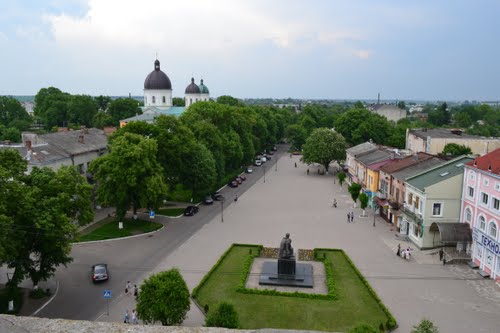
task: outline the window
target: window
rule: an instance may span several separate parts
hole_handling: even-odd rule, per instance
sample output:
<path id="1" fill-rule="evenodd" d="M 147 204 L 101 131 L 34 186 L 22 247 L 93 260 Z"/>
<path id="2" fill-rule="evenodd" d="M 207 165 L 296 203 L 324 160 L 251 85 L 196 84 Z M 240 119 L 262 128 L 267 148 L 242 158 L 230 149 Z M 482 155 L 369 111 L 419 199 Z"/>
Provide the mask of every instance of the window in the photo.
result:
<path id="1" fill-rule="evenodd" d="M 489 227 L 489 236 L 494 239 L 496 240 L 497 232 L 497 227 L 495 223 L 494 222 L 490 222 Z"/>
<path id="2" fill-rule="evenodd" d="M 417 196 L 415 196 L 415 208 L 418 209 L 419 207 L 419 197 Z"/>
<path id="3" fill-rule="evenodd" d="M 409 193 L 408 200 L 409 205 L 412 206 L 413 204 L 413 194 L 411 193 Z"/>
<path id="4" fill-rule="evenodd" d="M 162 103 L 165 104 L 166 102 L 166 98 L 164 95 L 162 98 Z"/>
<path id="5" fill-rule="evenodd" d="M 152 96 L 152 103 L 155 104 L 155 96 Z"/>
<path id="6" fill-rule="evenodd" d="M 191 97 L 190 99 L 190 104 L 189 102 L 190 106 L 193 102 Z"/>
<path id="7" fill-rule="evenodd" d="M 495 189 L 496 191 L 500 191 L 500 183 L 495 183 Z M 500 264 L 500 261 L 499 262 Z"/>
<path id="8" fill-rule="evenodd" d="M 493 202 L 492 207 L 493 209 L 498 211 L 499 209 L 500 211 L 500 200 L 497 198 L 493 198 L 492 201 Z"/>
<path id="9" fill-rule="evenodd" d="M 148 99 L 146 95 L 145 97 L 145 104 L 149 103 L 148 102 Z"/>
<path id="10" fill-rule="evenodd" d="M 488 201 L 489 197 L 488 194 L 487 194 L 483 192 L 482 194 L 481 192 L 481 203 L 485 205 L 489 204 L 488 203 Z"/>
<path id="11" fill-rule="evenodd" d="M 465 221 L 470 224 L 471 224 L 472 217 L 472 213 L 470 209 L 468 207 L 465 212 Z"/>
<path id="12" fill-rule="evenodd" d="M 468 196 L 471 198 L 475 197 L 474 196 L 474 188 L 470 186 L 468 186 Z"/>
<path id="13" fill-rule="evenodd" d="M 489 179 L 488 178 L 484 178 L 483 182 L 484 186 L 489 186 Z"/>
<path id="14" fill-rule="evenodd" d="M 442 214 L 442 204 L 440 203 L 435 203 L 433 204 L 432 215 L 435 216 L 441 216 Z"/>
<path id="15" fill-rule="evenodd" d="M 474 171 L 470 171 L 469 174 L 469 179 L 471 180 L 475 180 L 475 173 Z"/>
<path id="16" fill-rule="evenodd" d="M 480 216 L 479 219 L 479 228 L 484 231 L 486 226 L 486 222 L 484 216 Z"/>

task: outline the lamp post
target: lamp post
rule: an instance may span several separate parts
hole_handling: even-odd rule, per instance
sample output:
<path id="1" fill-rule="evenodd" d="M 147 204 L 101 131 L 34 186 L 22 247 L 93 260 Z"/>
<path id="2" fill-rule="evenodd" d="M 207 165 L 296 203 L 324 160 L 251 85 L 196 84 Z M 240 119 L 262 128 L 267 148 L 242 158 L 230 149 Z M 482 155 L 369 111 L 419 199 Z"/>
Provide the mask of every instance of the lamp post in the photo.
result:
<path id="1" fill-rule="evenodd" d="M 264 184 L 266 181 L 266 177 L 265 179 L 266 172 L 265 174 L 266 170 L 266 166 L 264 164 L 263 167 L 263 174 L 264 172 L 263 180 Z"/>
<path id="2" fill-rule="evenodd" d="M 373 223 L 373 227 L 377 226 L 376 225 L 375 223 L 376 213 L 378 206 L 378 205 L 374 203 L 374 214 Z"/>
<path id="3" fill-rule="evenodd" d="M 276 160 L 275 165 L 275 171 L 277 171 L 277 164 L 278 160 Z"/>
<path id="4" fill-rule="evenodd" d="M 221 204 L 221 222 L 224 222 L 223 214 L 224 204 L 225 199 L 226 198 L 222 197 L 220 202 Z"/>

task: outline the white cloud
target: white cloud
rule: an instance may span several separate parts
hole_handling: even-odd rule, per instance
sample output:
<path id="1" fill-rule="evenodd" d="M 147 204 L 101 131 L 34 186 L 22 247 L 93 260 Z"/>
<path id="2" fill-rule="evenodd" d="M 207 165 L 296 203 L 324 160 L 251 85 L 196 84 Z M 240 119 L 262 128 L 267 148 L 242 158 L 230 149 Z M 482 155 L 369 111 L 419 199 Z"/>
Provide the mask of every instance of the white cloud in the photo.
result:
<path id="1" fill-rule="evenodd" d="M 367 59 L 371 57 L 373 53 L 373 51 L 371 50 L 353 50 L 352 53 L 355 57 L 362 59 Z"/>

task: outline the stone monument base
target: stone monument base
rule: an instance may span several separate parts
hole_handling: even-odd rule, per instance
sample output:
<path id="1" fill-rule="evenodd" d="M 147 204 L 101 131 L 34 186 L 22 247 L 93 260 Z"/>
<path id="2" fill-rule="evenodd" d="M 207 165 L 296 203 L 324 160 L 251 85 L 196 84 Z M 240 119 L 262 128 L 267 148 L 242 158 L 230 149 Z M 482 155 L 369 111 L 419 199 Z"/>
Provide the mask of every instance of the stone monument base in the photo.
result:
<path id="1" fill-rule="evenodd" d="M 296 263 L 295 268 L 295 275 L 282 274 L 278 274 L 278 265 L 276 261 L 267 261 L 263 263 L 262 269 L 259 280 L 259 285 L 268 285 L 285 286 L 294 287 L 309 288 L 313 288 L 313 268 L 311 264 Z"/>

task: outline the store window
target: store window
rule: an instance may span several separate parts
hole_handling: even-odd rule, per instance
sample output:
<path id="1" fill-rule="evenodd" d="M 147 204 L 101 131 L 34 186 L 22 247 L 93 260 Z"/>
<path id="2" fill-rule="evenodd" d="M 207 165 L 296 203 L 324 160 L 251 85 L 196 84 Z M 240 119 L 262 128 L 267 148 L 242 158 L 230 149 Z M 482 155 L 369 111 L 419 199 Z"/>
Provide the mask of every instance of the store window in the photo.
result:
<path id="1" fill-rule="evenodd" d="M 489 227 L 489 236 L 494 239 L 496 240 L 497 232 L 497 228 L 496 223 L 492 222 L 490 222 Z"/>

